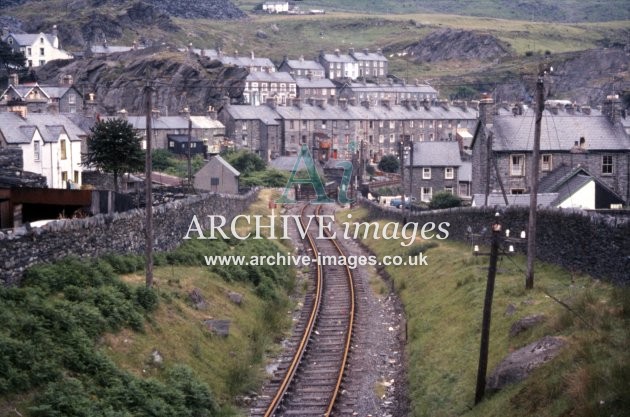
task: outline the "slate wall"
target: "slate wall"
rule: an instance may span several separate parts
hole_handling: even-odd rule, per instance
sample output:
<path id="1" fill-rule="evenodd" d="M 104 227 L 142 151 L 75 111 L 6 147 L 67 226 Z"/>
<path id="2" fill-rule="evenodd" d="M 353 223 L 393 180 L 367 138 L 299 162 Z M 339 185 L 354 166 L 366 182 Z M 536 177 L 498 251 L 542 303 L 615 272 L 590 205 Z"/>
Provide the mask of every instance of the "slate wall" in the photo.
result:
<path id="1" fill-rule="evenodd" d="M 630 285 L 630 216 L 614 216 L 588 212 L 553 209 L 539 210 L 537 221 L 537 258 L 543 261 L 559 265 L 570 270 L 583 272 L 618 285 Z M 385 218 L 412 221 L 422 224 L 429 222 L 450 222 L 448 239 L 471 242 L 468 227 L 475 233 L 479 233 L 485 228 L 488 232 L 475 240 L 489 243 L 490 233 L 490 225 L 494 222 L 495 210 L 491 208 L 460 208 L 422 212 L 410 215 L 407 211 L 403 212 L 399 209 L 384 207 L 362 199 L 361 204 L 368 208 L 373 219 Z M 518 207 L 510 207 L 502 210 L 500 219 L 504 229 L 511 229 L 511 236 L 518 236 L 522 230 L 526 230 L 528 222 L 528 208 Z M 516 245 L 516 249 L 522 252 L 526 251 L 526 242 L 521 245 Z"/>

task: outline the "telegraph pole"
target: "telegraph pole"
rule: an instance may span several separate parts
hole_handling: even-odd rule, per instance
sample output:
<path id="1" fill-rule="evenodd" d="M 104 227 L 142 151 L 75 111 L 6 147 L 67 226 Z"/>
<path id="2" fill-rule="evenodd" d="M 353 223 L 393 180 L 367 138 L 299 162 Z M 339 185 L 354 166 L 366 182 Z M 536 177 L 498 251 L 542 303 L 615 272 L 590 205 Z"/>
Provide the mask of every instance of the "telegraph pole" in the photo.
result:
<path id="1" fill-rule="evenodd" d="M 487 366 L 488 361 L 489 341 L 492 308 L 492 304 L 497 266 L 499 242 L 499 238 L 501 231 L 501 226 L 497 217 L 496 221 L 492 226 L 492 238 L 485 297 L 484 304 L 482 323 L 478 369 L 476 385 L 475 400 L 475 405 L 481 402 L 485 393 Z"/>
<path id="2" fill-rule="evenodd" d="M 188 112 L 188 141 L 187 158 L 188 180 L 188 185 L 189 193 L 192 189 L 192 176 L 191 153 L 192 131 L 192 120 L 190 116 L 190 112 Z"/>
<path id="3" fill-rule="evenodd" d="M 543 77 L 546 69 L 540 68 L 536 85 L 536 108 L 535 119 L 534 146 L 532 156 L 531 170 L 530 199 L 528 230 L 527 267 L 526 281 L 525 285 L 526 289 L 533 289 L 534 283 L 534 265 L 536 254 L 536 232 L 537 210 L 537 199 L 539 176 L 540 152 L 541 127 L 544 108 L 544 82 Z"/>
<path id="4" fill-rule="evenodd" d="M 145 273 L 146 287 L 151 288 L 153 284 L 153 211 L 152 188 L 152 130 L 151 126 L 152 110 L 152 95 L 153 89 L 148 78 L 144 90 L 145 95 L 146 117 L 146 148 L 145 171 L 145 210 L 146 214 L 145 237 L 145 254 L 146 262 Z"/>

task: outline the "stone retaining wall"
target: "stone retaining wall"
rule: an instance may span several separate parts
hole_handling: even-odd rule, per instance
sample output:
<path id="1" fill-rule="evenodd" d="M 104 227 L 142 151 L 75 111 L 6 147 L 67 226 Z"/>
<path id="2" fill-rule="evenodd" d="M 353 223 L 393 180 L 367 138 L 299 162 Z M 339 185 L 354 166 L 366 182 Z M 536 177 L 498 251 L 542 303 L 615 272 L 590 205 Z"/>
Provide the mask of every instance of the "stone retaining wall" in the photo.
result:
<path id="1" fill-rule="evenodd" d="M 25 269 L 33 264 L 57 260 L 67 256 L 94 257 L 108 253 L 132 254 L 143 254 L 145 245 L 144 229 L 145 223 L 145 213 L 143 209 L 136 209 L 125 212 L 101 215 L 80 219 L 71 219 L 54 221 L 42 227 L 32 228 L 28 225 L 6 232 L 0 232 L 0 282 L 6 285 L 18 284 Z M 172 250 L 180 244 L 190 225 L 193 215 L 197 215 L 201 222 L 208 214 L 223 215 L 229 220 L 236 215 L 243 212 L 258 197 L 257 189 L 243 195 L 201 194 L 154 207 L 154 248 L 158 251 Z"/>
<path id="2" fill-rule="evenodd" d="M 543 209 L 538 212 L 537 225 L 537 259 L 562 266 L 570 270 L 583 272 L 619 285 L 630 285 L 630 219 L 626 217 L 557 209 Z M 449 222 L 449 239 L 470 242 L 469 227 L 475 235 L 486 229 L 485 235 L 476 237 L 477 242 L 488 243 L 490 238 L 490 226 L 494 221 L 495 210 L 491 208 L 458 208 L 415 213 L 411 215 L 398 209 L 385 207 L 363 199 L 360 203 L 368 208 L 373 219 L 384 218 L 413 221 L 423 224 L 427 222 Z M 522 230 L 526 230 L 528 222 L 528 207 L 509 207 L 502 210 L 500 219 L 504 229 L 510 229 L 513 236 L 518 236 Z M 526 252 L 526 242 L 521 245 L 515 245 L 516 250 Z"/>

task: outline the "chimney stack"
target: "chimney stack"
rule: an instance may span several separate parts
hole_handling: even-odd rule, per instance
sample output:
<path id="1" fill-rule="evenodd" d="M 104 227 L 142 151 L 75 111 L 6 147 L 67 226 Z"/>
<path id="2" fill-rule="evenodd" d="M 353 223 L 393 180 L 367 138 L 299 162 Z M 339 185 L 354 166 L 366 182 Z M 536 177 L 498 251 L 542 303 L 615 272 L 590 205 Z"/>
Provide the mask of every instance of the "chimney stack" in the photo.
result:
<path id="1" fill-rule="evenodd" d="M 11 73 L 9 76 L 9 84 L 15 87 L 19 85 L 19 77 L 17 73 Z"/>
<path id="2" fill-rule="evenodd" d="M 615 124 L 621 120 L 622 111 L 621 106 L 621 101 L 618 95 L 610 95 L 606 97 L 603 103 L 602 109 L 602 113 L 609 119 L 612 124 Z"/>
<path id="3" fill-rule="evenodd" d="M 493 124 L 495 108 L 494 104 L 494 100 L 492 98 L 489 94 L 484 94 L 479 102 L 479 118 L 485 126 Z"/>

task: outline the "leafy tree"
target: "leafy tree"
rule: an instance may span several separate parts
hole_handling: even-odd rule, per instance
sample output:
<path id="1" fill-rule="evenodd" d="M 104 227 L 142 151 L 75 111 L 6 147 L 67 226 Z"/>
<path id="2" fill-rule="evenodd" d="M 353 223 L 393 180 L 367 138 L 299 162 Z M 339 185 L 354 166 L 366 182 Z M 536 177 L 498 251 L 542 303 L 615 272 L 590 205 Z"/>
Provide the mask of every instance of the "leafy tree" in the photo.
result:
<path id="1" fill-rule="evenodd" d="M 127 172 L 136 172 L 142 169 L 144 165 L 144 153 L 141 148 L 140 139 L 135 133 L 131 124 L 124 120 L 120 119 L 111 119 L 104 121 L 98 121 L 91 129 L 91 133 L 87 139 L 88 152 L 84 156 L 84 160 L 83 165 L 100 169 L 106 172 L 112 173 L 114 177 L 115 191 L 118 191 L 118 175 Z"/>
<path id="2" fill-rule="evenodd" d="M 441 209 L 455 207 L 459 207 L 461 204 L 461 199 L 457 196 L 456 196 L 449 192 L 443 191 L 444 192 L 439 192 L 435 194 L 429 204 L 430 209 Z"/>
<path id="3" fill-rule="evenodd" d="M 256 171 L 262 171 L 265 169 L 266 165 L 265 161 L 257 155 L 251 152 L 244 150 L 237 151 L 230 151 L 224 154 L 223 156 L 226 160 L 229 163 L 243 175 L 247 175 Z"/>
<path id="4" fill-rule="evenodd" d="M 384 172 L 391 173 L 398 172 L 399 168 L 399 162 L 395 155 L 385 155 L 380 160 L 378 165 L 378 169 Z"/>

